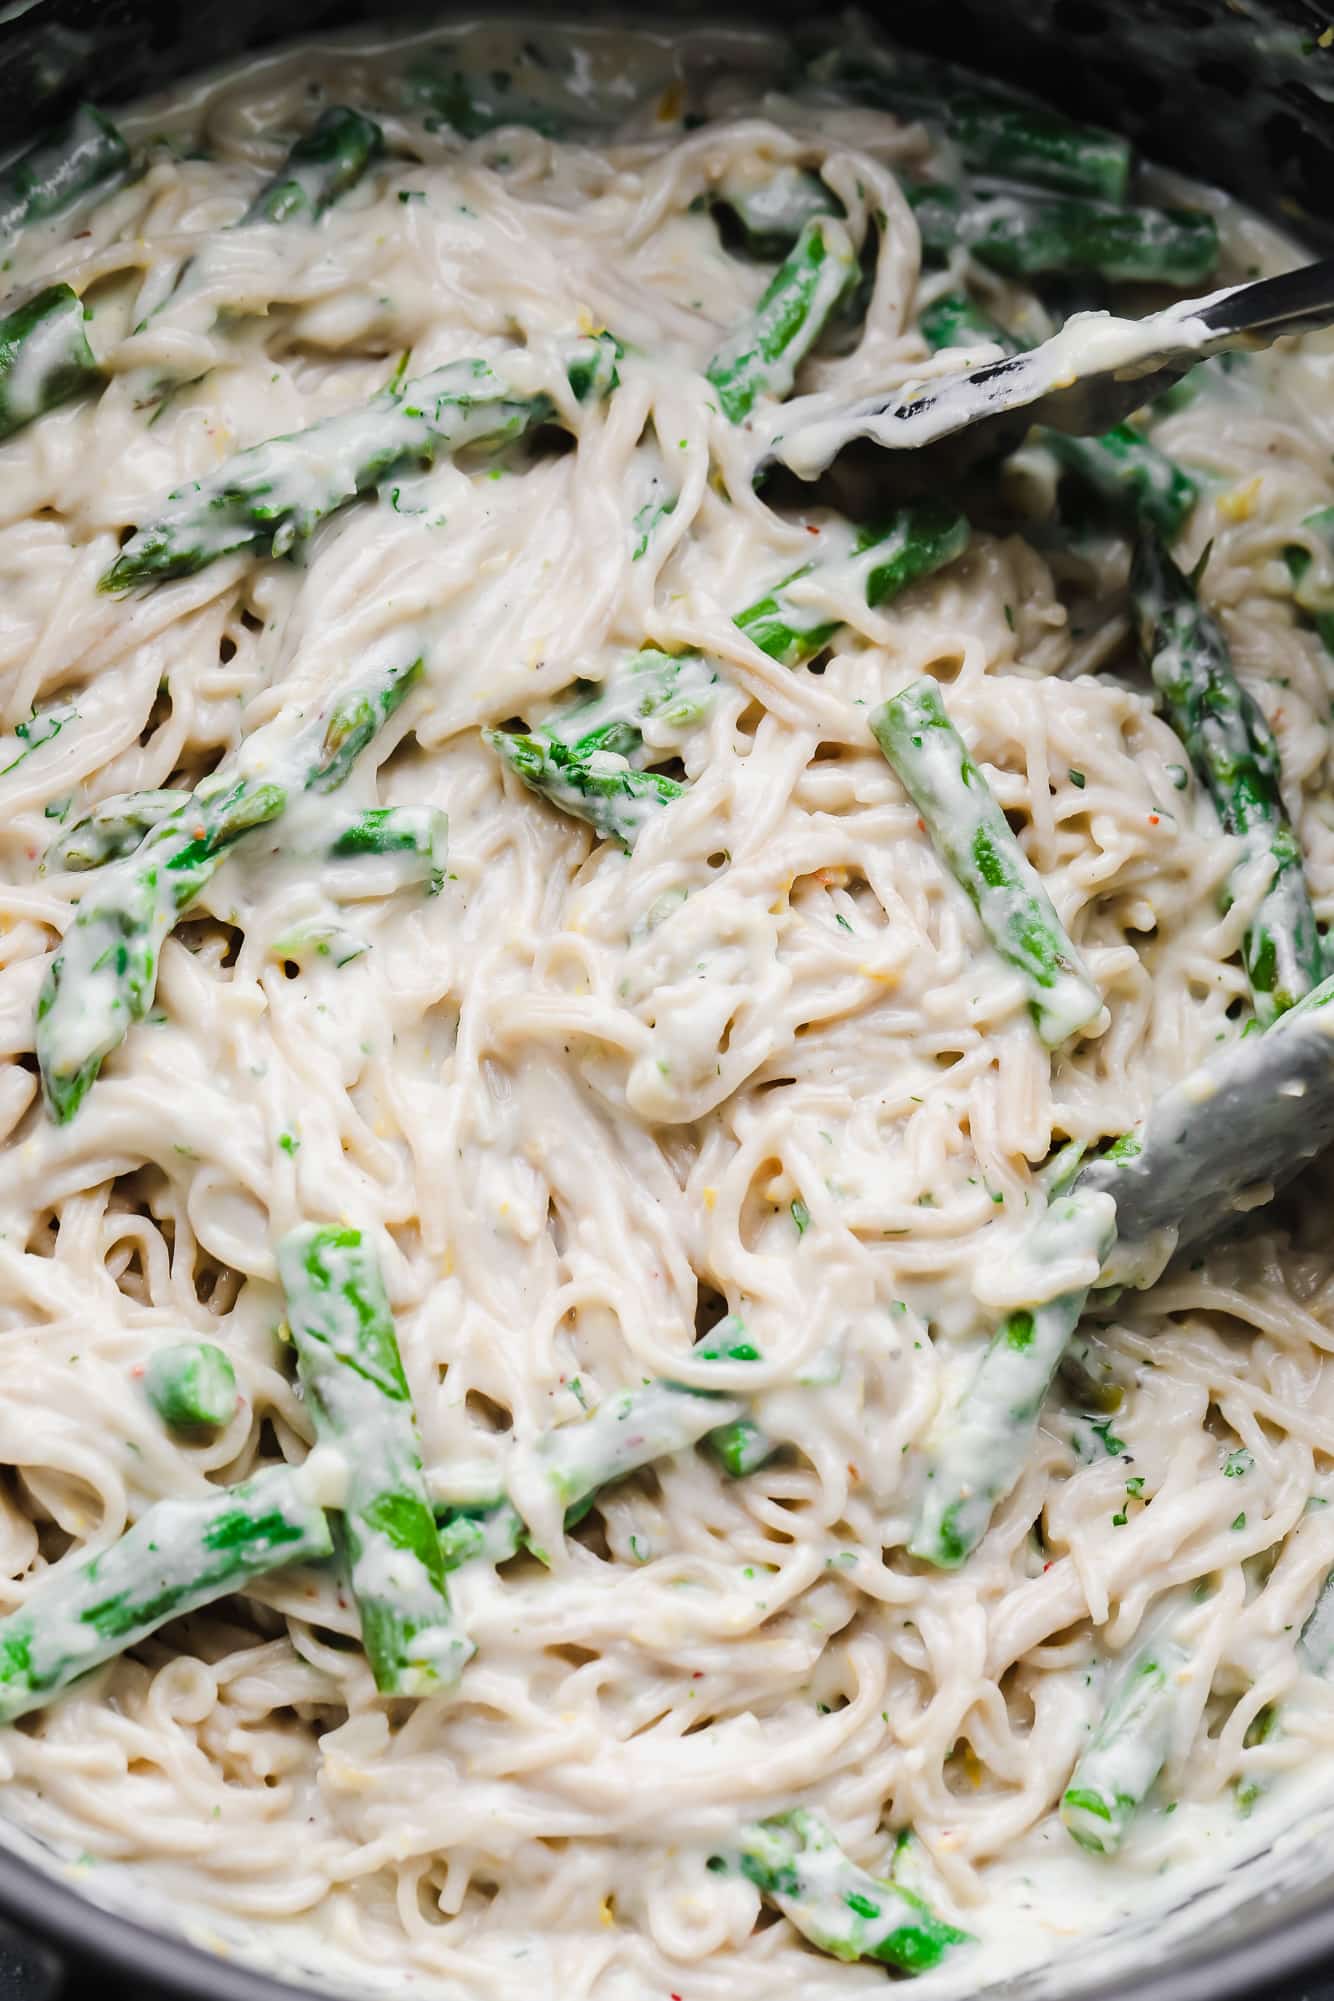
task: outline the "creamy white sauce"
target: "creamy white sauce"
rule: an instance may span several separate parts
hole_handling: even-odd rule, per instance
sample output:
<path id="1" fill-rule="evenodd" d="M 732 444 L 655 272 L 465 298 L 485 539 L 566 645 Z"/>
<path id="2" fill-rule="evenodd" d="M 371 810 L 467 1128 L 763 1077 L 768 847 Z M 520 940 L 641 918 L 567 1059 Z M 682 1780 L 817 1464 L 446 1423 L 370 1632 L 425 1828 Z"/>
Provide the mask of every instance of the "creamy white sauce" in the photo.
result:
<path id="1" fill-rule="evenodd" d="M 919 275 L 917 234 L 894 178 L 930 163 L 927 137 L 878 114 L 780 95 L 782 49 L 764 37 L 557 36 L 545 26 L 469 30 L 463 67 L 513 72 L 515 98 L 578 118 L 570 145 L 515 128 L 466 142 L 427 128 L 397 82 L 426 44 L 326 43 L 190 86 L 124 121 L 134 145 L 167 135 L 146 175 L 19 242 L 10 280 L 94 293 L 90 339 L 114 379 L 0 446 L 1 1020 L 5 1055 L 26 1055 L 45 966 L 96 875 L 40 869 L 62 826 L 127 791 L 198 785 L 224 751 L 282 746 L 370 659 L 426 659 L 423 682 L 333 794 L 246 838 L 164 945 L 157 994 L 67 1128 L 46 1121 L 27 1066 L 0 1074 L 0 1459 L 16 1471 L 0 1502 L 5 1610 L 65 1548 L 111 1541 L 152 1502 L 309 1450 L 314 1433 L 282 1341 L 273 1241 L 303 1219 L 348 1219 L 378 1242 L 436 1499 L 485 1503 L 508 1482 L 549 1563 L 464 1564 L 449 1590 L 474 1651 L 454 1697 L 400 1712 L 377 1699 L 336 1572 L 280 1573 L 113 1664 L 1 1742 L 7 1814 L 67 1856 L 90 1895 L 139 1898 L 219 1949 L 368 1989 L 489 1997 L 544 1989 L 576 2001 L 883 1994 L 884 1972 L 818 1958 L 787 1921 L 756 1930 L 756 1892 L 705 1867 L 746 1819 L 809 1804 L 873 1874 L 913 1826 L 933 1904 L 981 1943 L 925 1986 L 946 1995 L 1055 1958 L 1110 1923 L 1109 1972 L 1150 1951 L 1143 1914 L 1263 1847 L 1296 1876 L 1316 1865 L 1280 1832 L 1328 1781 L 1334 1705 L 1295 1647 L 1334 1555 L 1334 1410 L 1334 1264 L 1276 1229 L 1197 1258 L 1085 1322 L 1080 1349 L 1122 1398 L 1094 1430 L 1059 1380 L 1023 1476 L 968 1566 L 945 1577 L 906 1558 L 922 1448 L 1002 1311 L 1094 1276 L 1097 1247 L 1061 1242 L 1039 1272 L 1015 1255 L 1046 1202 L 1037 1168 L 1061 1137 L 1096 1144 L 1236 1035 L 1247 890 L 1219 914 L 1237 859 L 1128 664 L 1122 543 L 1051 537 L 1050 483 L 1014 481 L 1014 534 L 977 530 L 964 557 L 879 610 L 829 513 L 774 513 L 750 488 L 755 438 L 722 419 L 703 370 L 763 294 L 769 269 L 729 254 L 697 198 L 797 165 L 820 170 L 861 241 L 872 204 L 886 213 L 866 331 L 843 353 L 811 353 L 774 428 L 933 377 L 914 316 L 966 270 Z M 1202 484 L 1180 559 L 1201 554 L 1243 678 L 1273 722 L 1318 915 L 1334 918 L 1327 663 L 1293 610 L 1282 550 L 1330 494 L 1334 352 L 1312 339 L 1155 423 L 1153 437 Z M 95 590 L 123 536 L 244 447 L 336 419 L 284 497 L 308 507 L 359 450 L 354 418 L 410 351 L 414 377 L 476 357 L 558 395 L 560 343 L 610 327 L 626 345 L 616 395 L 579 415 L 577 448 L 414 473 L 323 523 L 293 563 L 233 558 L 121 602 Z M 1107 1003 L 1106 1030 L 1051 1053 L 867 730 L 867 714 L 925 672 L 942 679 L 948 706 Z M 559 715 L 577 678 L 604 683 L 647 645 L 699 657 L 689 729 L 650 717 L 648 747 L 681 760 L 688 790 L 623 852 L 504 777 L 480 730 Z M 1197 1702 L 1118 1858 L 1080 1854 L 1055 1813 L 1116 1664 L 1130 1658 L 1167 1596 L 1203 1580 Z M 317 227 L 230 229 L 323 101 L 363 104 L 384 122 L 389 154 Z M 565 1538 L 540 1441 L 563 1423 L 572 1457 L 628 1390 L 713 1370 L 721 1401 L 671 1396 L 658 1458 Z M 168 1437 L 135 1374 L 158 1347 L 201 1333 L 226 1346 L 244 1399 L 210 1443 Z M 333 819 L 379 804 L 447 811 L 450 878 L 437 898 L 394 872 L 322 859 Z M 842 627 L 821 674 L 777 668 L 733 624 L 735 613 L 830 552 L 843 560 L 786 594 Z M 689 1443 L 754 1382 L 754 1417 L 797 1451 L 734 1483 Z M 1230 275 L 1291 260 L 1291 246 L 1219 201 Z M 761 1359 L 688 1371 L 696 1330 L 730 1310 Z M 347 1457 L 322 1445 L 305 1462 L 311 1499 L 346 1498 Z M 971 273 L 1002 321 L 1042 317 L 1022 289 Z M 153 371 L 192 376 L 150 424 L 135 391 Z M 14 725 L 66 705 L 75 718 L 26 755 Z M 148 318 L 197 255 L 180 313 Z M 1282 1729 L 1248 1748 L 1247 1728 L 1273 1702 Z M 1264 1786 L 1250 1820 L 1235 1805 L 1239 1779 Z M 1062 338 L 1131 341 L 1118 322 Z"/>

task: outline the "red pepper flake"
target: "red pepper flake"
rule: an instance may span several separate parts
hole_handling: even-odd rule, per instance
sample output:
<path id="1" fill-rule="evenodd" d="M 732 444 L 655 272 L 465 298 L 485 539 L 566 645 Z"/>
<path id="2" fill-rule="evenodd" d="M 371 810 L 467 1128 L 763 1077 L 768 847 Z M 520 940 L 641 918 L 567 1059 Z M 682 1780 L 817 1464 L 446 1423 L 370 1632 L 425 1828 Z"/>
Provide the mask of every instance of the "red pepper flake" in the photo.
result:
<path id="1" fill-rule="evenodd" d="M 926 826 L 923 818 L 919 816 L 916 821 L 916 825 L 919 831 L 926 833 Z"/>
<path id="2" fill-rule="evenodd" d="M 702 1678 L 702 1671 L 697 1670 L 692 1672 L 692 1678 L 699 1679 L 697 1678 Z"/>
<path id="3" fill-rule="evenodd" d="M 818 526 L 813 524 L 806 524 L 806 532 L 814 536 L 818 536 L 820 530 Z"/>
<path id="4" fill-rule="evenodd" d="M 1159 815 L 1155 813 L 1152 813 L 1148 816 L 1149 824 L 1155 826 L 1159 824 Z"/>
<path id="5" fill-rule="evenodd" d="M 1043 1571 L 1044 1576 L 1053 1566 L 1053 1560 L 1050 1560 L 1044 1564 Z"/>
<path id="6" fill-rule="evenodd" d="M 679 1994 L 673 1993 L 669 1997 L 669 2001 L 681 2001 L 681 1997 Z"/>

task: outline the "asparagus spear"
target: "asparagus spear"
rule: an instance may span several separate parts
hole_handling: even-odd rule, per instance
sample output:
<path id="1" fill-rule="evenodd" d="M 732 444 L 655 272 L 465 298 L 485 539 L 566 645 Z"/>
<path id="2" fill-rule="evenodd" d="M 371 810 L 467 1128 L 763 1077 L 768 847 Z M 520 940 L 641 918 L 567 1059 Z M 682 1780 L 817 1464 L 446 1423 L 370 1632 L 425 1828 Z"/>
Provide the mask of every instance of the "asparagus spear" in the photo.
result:
<path id="1" fill-rule="evenodd" d="M 657 739 L 684 734 L 707 718 L 715 698 L 718 676 L 698 654 L 669 655 L 655 649 L 645 649 L 630 657 L 605 683 L 578 683 L 582 699 L 573 706 L 551 715 L 541 727 L 540 734 L 583 758 L 602 751 L 622 756 L 632 765 L 641 765 L 662 751 L 646 746 L 643 723 L 651 723 Z"/>
<path id="2" fill-rule="evenodd" d="M 201 893 L 234 841 L 284 812 L 291 788 L 326 792 L 344 781 L 352 762 L 421 675 L 419 660 L 387 670 L 379 681 L 336 699 L 328 715 L 281 750 L 271 751 L 268 731 L 260 732 L 151 829 L 135 851 L 100 872 L 51 962 L 37 1004 L 36 1048 L 49 1112 L 61 1124 L 73 1118 L 105 1059 L 120 1044 L 132 1023 L 143 1019 L 153 1001 L 160 948 L 183 910 Z"/>
<path id="3" fill-rule="evenodd" d="M 1062 1823 L 1080 1846 L 1105 1856 L 1116 1853 L 1167 1759 L 1189 1654 L 1170 1634 L 1163 1634 L 1137 1652 L 1120 1679 L 1090 1742 L 1078 1762 L 1060 1808 Z"/>
<path id="4" fill-rule="evenodd" d="M 541 1437 L 535 1449 L 543 1480 L 563 1508 L 566 1528 L 573 1527 L 589 1510 L 600 1490 L 657 1459 L 684 1450 L 733 1420 L 743 1409 L 742 1401 L 663 1380 L 608 1397 L 583 1419 L 553 1428 Z M 522 1516 L 507 1495 L 481 1503 L 441 1508 L 442 1538 L 448 1568 L 482 1554 L 491 1562 L 504 1562 L 522 1547 L 532 1547 Z"/>
<path id="5" fill-rule="evenodd" d="M 734 424 L 745 420 L 761 397 L 785 398 L 791 390 L 799 363 L 810 350 L 858 272 L 857 258 L 845 227 L 836 220 L 818 215 L 805 224 L 790 254 L 774 276 L 750 318 L 730 336 L 709 363 L 705 373 L 716 391 L 723 414 Z"/>
<path id="6" fill-rule="evenodd" d="M 1114 508 L 1131 511 L 1154 529 L 1166 541 L 1178 535 L 1198 496 L 1198 487 L 1188 474 L 1160 451 L 1137 427 L 1125 421 L 1097 437 L 1079 437 L 1046 428 L 1039 433 L 1042 443 L 1066 471 L 1074 475 L 1080 485 Z"/>
<path id="7" fill-rule="evenodd" d="M 973 171 L 1115 203 L 1123 202 L 1130 188 L 1132 149 L 1124 137 L 1101 128 L 1074 124 L 1040 106 L 1010 102 L 981 93 L 950 96 L 946 125 L 965 166 Z"/>
<path id="8" fill-rule="evenodd" d="M 1309 546 L 1299 543 L 1288 544 L 1283 553 L 1293 584 L 1293 596 L 1298 606 L 1309 618 L 1327 652 L 1334 654 L 1334 593 L 1320 587 L 1310 573 L 1313 559 Z M 1300 526 L 1328 550 L 1334 553 L 1334 506 L 1326 506 L 1307 513 Z"/>
<path id="9" fill-rule="evenodd" d="M 722 184 L 714 201 L 735 219 L 747 252 L 760 259 L 777 262 L 787 254 L 808 222 L 823 216 L 842 217 L 843 205 L 819 176 L 808 170 L 787 164 L 757 185 Z"/>
<path id="10" fill-rule="evenodd" d="M 68 285 L 58 284 L 49 287 L 0 320 L 0 439 L 5 439 L 36 418 L 100 383 L 103 377 L 86 338 L 84 312 L 79 298 Z"/>
<path id="11" fill-rule="evenodd" d="M 486 730 L 483 737 L 524 784 L 573 817 L 587 821 L 604 838 L 616 840 L 629 850 L 648 819 L 681 796 L 686 787 L 664 775 L 633 770 L 611 753 L 597 753 L 583 759 L 558 742 L 533 735 Z"/>
<path id="12" fill-rule="evenodd" d="M 1128 510 L 1151 523 L 1166 540 L 1176 537 L 1199 494 L 1194 481 L 1133 425 L 1123 422 L 1100 437 L 1082 437 L 1042 428 L 1036 434 L 1061 465 L 1085 489 L 1118 510 Z M 932 351 L 988 341 L 1015 355 L 1025 346 L 993 321 L 965 293 L 945 294 L 923 312 L 918 323 Z"/>
<path id="13" fill-rule="evenodd" d="M 187 805 L 191 795 L 181 790 L 153 790 L 111 796 L 55 839 L 44 857 L 43 868 L 81 872 L 102 866 L 135 851 L 149 831 L 170 814 Z"/>
<path id="14" fill-rule="evenodd" d="M 879 746 L 915 804 L 945 862 L 972 901 L 996 950 L 1023 975 L 1030 1009 L 1042 1040 L 1052 1048 L 1087 1026 L 1101 1012 L 1102 998 L 1081 962 L 1042 885 L 948 717 L 935 682 L 923 678 L 881 707 L 870 719 Z"/>
<path id="15" fill-rule="evenodd" d="M 1210 794 L 1224 829 L 1244 839 L 1242 867 L 1261 859 L 1268 865 L 1269 884 L 1245 936 L 1243 952 L 1257 1018 L 1266 1025 L 1317 984 L 1321 976 L 1321 947 L 1303 873 L 1301 848 L 1281 801 L 1278 749 L 1264 716 L 1237 680 L 1222 630 L 1200 605 L 1194 583 L 1180 571 L 1157 537 L 1144 532 L 1137 545 L 1130 579 L 1140 650 L 1172 724 Z"/>
<path id="16" fill-rule="evenodd" d="M 710 1452 L 732 1478 L 745 1477 L 767 1463 L 779 1449 L 779 1444 L 752 1419 L 742 1417 L 709 1433 L 707 1442 Z"/>
<path id="17" fill-rule="evenodd" d="M 0 1621 L 0 1722 L 7 1723 L 35 1708 L 94 1667 L 133 1646 L 165 1622 L 243 1588 L 251 1578 L 295 1562 L 328 1556 L 332 1544 L 323 1511 L 305 1498 L 300 1470 L 275 1466 L 232 1488 L 215 1490 L 206 1497 L 157 1501 L 115 1544 L 83 1563 L 62 1562 L 36 1584 L 21 1607 Z"/>
<path id="18" fill-rule="evenodd" d="M 871 608 L 896 596 L 911 583 L 953 561 L 965 548 L 970 534 L 968 520 L 946 501 L 924 500 L 901 506 L 883 522 L 856 530 L 850 554 L 827 565 L 803 564 L 737 616 L 734 623 L 768 656 L 793 668 L 820 654 L 841 629 L 841 620 L 828 620 L 808 602 L 794 600 L 789 586 L 811 576 L 836 588 L 851 585 Z"/>
<path id="19" fill-rule="evenodd" d="M 439 456 L 477 443 L 498 447 L 557 414 L 549 396 L 526 393 L 512 386 L 518 354 L 490 363 L 479 358 L 452 363 L 414 381 L 386 388 L 368 403 L 293 434 L 274 438 L 232 456 L 214 475 L 171 492 L 159 518 L 138 530 L 100 581 L 99 588 L 113 593 L 199 570 L 221 556 L 241 550 L 279 557 L 286 555 L 332 513 L 409 464 L 430 465 Z M 571 342 L 564 355 L 568 378 L 580 400 L 605 395 L 615 383 L 615 343 L 605 336 Z"/>
<path id="20" fill-rule="evenodd" d="M 418 877 L 427 881 L 430 894 L 436 895 L 443 886 L 447 844 L 447 816 L 439 809 L 423 806 L 366 809 L 340 830 L 328 849 L 332 859 L 350 859 L 377 856 L 396 856 Z"/>
<path id="21" fill-rule="evenodd" d="M 1064 1274 L 1087 1269 L 1088 1279 L 1008 1314 L 993 1337 L 973 1378 L 958 1403 L 938 1421 L 928 1447 L 925 1482 L 909 1548 L 912 1555 L 945 1569 L 961 1565 L 986 1532 L 993 1509 L 1019 1478 L 1051 1380 L 1083 1310 L 1094 1279 L 1115 1242 L 1115 1206 L 1105 1193 L 1079 1189 L 1055 1199 L 1029 1234 L 1021 1253 L 1040 1292 L 1043 1269 Z"/>
<path id="22" fill-rule="evenodd" d="M 283 1239 L 276 1252 L 301 1379 L 320 1441 L 341 1450 L 348 1470 L 340 1523 L 364 1644 L 377 1688 L 382 1694 L 420 1696 L 455 1681 L 474 1649 L 456 1624 L 447 1593 L 444 1562 L 424 1480 L 417 1423 L 376 1258 L 358 1229 L 303 1226 Z"/>
<path id="23" fill-rule="evenodd" d="M 586 684 L 584 698 L 568 710 L 556 713 L 531 735 L 485 730 L 484 737 L 522 782 L 571 815 L 588 821 L 600 834 L 630 848 L 645 822 L 686 790 L 677 780 L 640 768 L 652 758 L 668 755 L 673 735 L 691 731 L 708 714 L 717 677 L 699 655 L 670 656 L 650 649 L 633 656 L 606 685 Z M 646 745 L 643 724 L 651 721 L 654 745 Z"/>
<path id="24" fill-rule="evenodd" d="M 113 124 L 97 108 L 82 104 L 60 131 L 37 143 L 0 171 L 0 254 L 8 247 L 24 228 L 55 215 L 83 195 L 119 176 L 129 163 L 129 148 Z"/>
<path id="25" fill-rule="evenodd" d="M 216 1428 L 229 1422 L 238 1407 L 238 1394 L 234 1369 L 224 1350 L 210 1342 L 189 1342 L 158 1349 L 148 1363 L 143 1384 L 150 1401 L 168 1426 L 185 1431 Z"/>
<path id="26" fill-rule="evenodd" d="M 356 184 L 384 150 L 383 132 L 373 120 L 345 106 L 330 106 L 323 111 L 312 130 L 293 143 L 282 169 L 256 196 L 242 218 L 242 223 L 313 221 Z"/>
<path id="27" fill-rule="evenodd" d="M 1084 274 L 1112 281 L 1190 284 L 1207 279 L 1219 262 L 1217 226 L 1205 211 L 1118 207 L 1000 187 L 959 188 L 944 182 L 920 182 L 906 177 L 899 183 L 919 225 L 924 262 L 939 265 L 960 244 L 984 265 L 1010 278 Z"/>
<path id="28" fill-rule="evenodd" d="M 993 270 L 1010 277 L 1088 273 L 1108 280 L 1192 285 L 1208 279 L 1219 259 L 1218 230 L 1212 217 L 1204 211 L 1107 206 L 1068 198 L 1031 196 L 1014 189 L 976 190 L 963 207 L 959 223 L 960 237 L 973 256 Z"/>
<path id="29" fill-rule="evenodd" d="M 1022 352 L 1024 345 L 989 315 L 966 291 L 941 294 L 920 312 L 918 326 L 932 353 L 957 347 L 971 347 L 985 342 L 999 346 L 1008 354 Z"/>
<path id="30" fill-rule="evenodd" d="M 968 71 L 899 50 L 856 48 L 833 53 L 817 66 L 817 72 L 840 86 L 847 94 L 913 122 L 920 120 L 941 127 L 952 140 L 962 162 L 968 169 L 1114 202 L 1126 198 L 1134 158 L 1128 141 L 1113 132 L 1069 121 L 1033 100 L 1001 91 L 980 89 Z"/>
<path id="31" fill-rule="evenodd" d="M 869 1959 L 917 1975 L 937 1967 L 952 1949 L 972 1943 L 971 1935 L 939 1918 L 921 1896 L 870 1875 L 844 1854 L 824 1816 L 799 1807 L 742 1827 L 735 1857 L 714 1856 L 708 1866 L 719 1871 L 736 1866 L 812 1945 L 840 1960 Z"/>

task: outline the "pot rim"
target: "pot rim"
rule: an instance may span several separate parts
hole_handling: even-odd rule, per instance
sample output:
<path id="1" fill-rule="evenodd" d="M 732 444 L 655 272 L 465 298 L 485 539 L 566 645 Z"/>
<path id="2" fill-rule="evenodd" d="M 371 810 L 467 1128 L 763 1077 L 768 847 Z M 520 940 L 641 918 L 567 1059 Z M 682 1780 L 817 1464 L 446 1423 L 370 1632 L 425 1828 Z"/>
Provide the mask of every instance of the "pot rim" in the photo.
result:
<path id="1" fill-rule="evenodd" d="M 138 1918 L 101 1906 L 77 1888 L 0 1841 L 0 1913 L 24 1934 L 33 1935 L 61 1961 L 62 1978 L 82 1966 L 114 1970 L 189 2001 L 304 2001 L 331 1990 L 314 1982 L 299 1984 L 241 1960 L 229 1958 Z M 1315 1973 L 1334 1962 L 1334 1885 L 1323 1894 L 1317 1889 L 1297 1915 L 1279 1908 L 1264 1930 L 1235 1944 L 1220 1942 L 1177 1960 L 1167 1959 L 1142 1977 L 1132 1972 L 1078 1991 L 1075 2001 L 1258 2001 L 1279 1991 L 1289 1979 Z"/>

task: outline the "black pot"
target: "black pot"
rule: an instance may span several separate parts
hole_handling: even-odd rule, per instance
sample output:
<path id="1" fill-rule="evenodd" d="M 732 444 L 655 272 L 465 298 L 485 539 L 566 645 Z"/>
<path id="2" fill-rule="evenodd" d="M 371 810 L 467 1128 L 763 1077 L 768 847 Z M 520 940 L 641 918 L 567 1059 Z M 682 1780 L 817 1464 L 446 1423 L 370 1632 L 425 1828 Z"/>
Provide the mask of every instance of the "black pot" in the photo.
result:
<path id="1" fill-rule="evenodd" d="M 1129 132 L 1150 156 L 1229 189 L 1323 249 L 1334 247 L 1334 49 L 1325 0 L 948 0 L 883 0 L 867 8 L 900 38 L 1040 92 L 1061 109 Z M 19 0 L 0 7 L 0 151 L 8 151 L 82 95 L 109 106 L 254 47 L 372 19 L 439 15 L 445 0 L 400 0 L 390 9 L 357 0 L 196 0 Z M 1315 1838 L 1285 1866 L 1265 1868 L 1266 1857 L 1235 1872 L 1237 1902 L 1224 1918 L 1155 1945 L 1153 1923 L 1143 1927 L 1143 1972 L 1102 1980 L 1096 1945 L 1046 1978 L 1037 1973 L 978 1995 L 978 2001 L 1322 2001 L 1334 2001 L 1334 1864 Z M 5 2001 L 44 2001 L 64 1983 L 73 1996 L 170 1996 L 185 2001 L 308 2001 L 311 1989 L 293 1986 L 100 1906 L 53 1858 L 50 1871 L 0 1839 L 0 1908 L 16 1929 L 0 1939 L 0 1996 Z M 810 18 L 810 0 L 729 0 L 728 17 L 763 21 Z M 717 0 L 658 1 L 650 24 L 718 18 Z M 573 15 L 639 11 L 568 0 Z"/>

